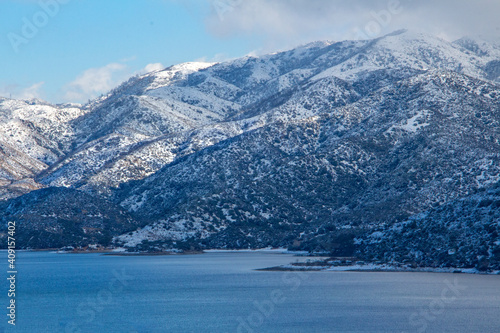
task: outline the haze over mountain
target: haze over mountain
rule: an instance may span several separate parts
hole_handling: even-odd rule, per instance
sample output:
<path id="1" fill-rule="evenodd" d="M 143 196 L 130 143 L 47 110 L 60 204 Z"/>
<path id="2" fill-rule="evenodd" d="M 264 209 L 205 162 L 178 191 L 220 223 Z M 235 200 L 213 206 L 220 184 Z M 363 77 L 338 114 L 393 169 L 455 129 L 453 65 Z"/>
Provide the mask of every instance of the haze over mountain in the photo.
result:
<path id="1" fill-rule="evenodd" d="M 312 43 L 289 51 L 219 63 L 186 63 L 130 79 L 107 95 L 86 105 L 48 105 L 40 101 L 1 100 L 0 173 L 2 220 L 19 220 L 26 235 L 43 232 L 61 235 L 63 223 L 87 224 L 89 216 L 122 216 L 122 228 L 101 219 L 94 232 L 114 236 L 115 243 L 139 249 L 200 248 L 237 248 L 279 246 L 340 254 L 364 253 L 374 229 L 391 244 L 401 241 L 388 231 L 394 223 L 409 221 L 426 226 L 433 222 L 416 216 L 458 205 L 471 196 L 492 196 L 477 190 L 490 188 L 500 181 L 500 46 L 467 37 L 451 43 L 438 38 L 409 31 L 399 31 L 374 40 Z M 477 234 L 475 246 L 488 246 L 490 255 L 481 260 L 496 267 L 499 242 L 495 227 L 468 230 Z M 76 237 L 56 237 L 58 244 L 29 245 L 46 247 L 85 244 L 85 231 Z M 70 196 L 72 200 L 54 200 L 54 192 Z M 429 228 L 431 238 L 447 228 Z M 38 219 L 50 207 L 51 220 Z M 13 198 L 43 187 L 60 188 L 34 192 Z M 457 259 L 459 264 L 465 262 L 472 252 Z M 100 242 L 99 237 L 89 236 L 88 242 Z M 91 199 L 92 209 L 82 209 Z M 397 257 L 380 254 L 389 261 Z M 494 218 L 488 225 L 498 223 Z"/>

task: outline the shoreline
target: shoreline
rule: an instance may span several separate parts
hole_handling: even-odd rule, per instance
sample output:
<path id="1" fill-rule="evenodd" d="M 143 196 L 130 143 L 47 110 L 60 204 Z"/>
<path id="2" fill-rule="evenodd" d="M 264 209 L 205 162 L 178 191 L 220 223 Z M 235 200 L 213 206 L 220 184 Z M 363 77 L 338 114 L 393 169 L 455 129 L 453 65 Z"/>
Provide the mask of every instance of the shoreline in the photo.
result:
<path id="1" fill-rule="evenodd" d="M 359 265 L 331 266 L 296 266 L 292 264 L 287 265 L 278 266 L 256 269 L 259 271 L 277 271 L 300 272 L 377 272 L 385 272 L 418 273 L 441 273 L 464 274 L 491 275 L 500 275 L 500 270 L 484 271 L 480 271 L 474 268 L 457 268 L 453 267 L 445 268 L 421 267 L 416 268 L 406 267 L 400 267 L 389 265 L 377 265 L 373 264 Z"/>
<path id="2" fill-rule="evenodd" d="M 325 257 L 325 255 L 319 254 L 311 254 L 306 251 L 290 251 L 285 248 L 267 248 L 245 249 L 217 249 L 195 250 L 189 250 L 181 251 L 173 249 L 171 250 L 151 252 L 128 252 L 126 248 L 119 247 L 115 248 L 80 249 L 66 250 L 59 248 L 35 249 L 20 249 L 16 252 L 52 252 L 60 254 L 93 254 L 97 253 L 105 255 L 116 256 L 147 256 L 170 255 L 193 254 L 216 253 L 258 253 L 281 254 L 291 254 L 299 256 L 318 257 Z M 9 251 L 6 249 L 0 249 L 0 253 L 2 251 Z"/>
<path id="3" fill-rule="evenodd" d="M 131 256 L 129 257 L 138 256 L 159 256 L 180 255 L 188 255 L 203 254 L 203 252 L 201 251 L 190 251 L 178 252 L 170 251 L 166 251 L 164 252 L 109 252 L 103 253 L 103 255 L 108 256 L 117 256 L 126 257 Z"/>
<path id="4" fill-rule="evenodd" d="M 429 267 L 411 267 L 399 265 L 363 263 L 365 264 L 355 264 L 325 265 L 324 261 L 319 260 L 308 262 L 292 263 L 285 265 L 261 268 L 255 269 L 255 271 L 277 271 L 304 272 L 381 272 L 436 273 L 470 274 L 485 275 L 500 275 L 500 270 L 480 271 L 475 268 L 468 268 L 446 267 L 439 268 Z M 325 257 L 324 255 L 318 254 L 310 254 L 304 251 L 289 251 L 283 248 L 242 249 L 212 249 L 196 251 L 172 251 L 150 252 L 128 252 L 123 248 L 115 248 L 113 249 L 94 249 L 65 251 L 60 249 L 38 249 L 18 250 L 18 252 L 52 252 L 58 254 L 99 254 L 105 256 L 127 257 L 148 256 L 194 255 L 217 253 L 249 253 L 272 254 L 286 254 L 301 257 L 307 256 L 312 258 Z M 4 249 L 0 251 L 8 251 Z"/>

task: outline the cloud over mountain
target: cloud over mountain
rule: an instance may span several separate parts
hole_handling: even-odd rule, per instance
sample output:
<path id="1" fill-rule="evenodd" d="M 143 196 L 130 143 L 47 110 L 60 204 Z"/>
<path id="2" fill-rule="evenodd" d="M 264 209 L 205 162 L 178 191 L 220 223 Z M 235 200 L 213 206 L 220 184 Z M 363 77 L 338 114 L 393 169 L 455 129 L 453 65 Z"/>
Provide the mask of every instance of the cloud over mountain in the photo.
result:
<path id="1" fill-rule="evenodd" d="M 211 0 L 212 12 L 207 19 L 207 26 L 211 32 L 221 37 L 232 37 L 244 34 L 259 34 L 265 39 L 270 47 L 287 47 L 312 40 L 325 39 L 339 40 L 377 37 L 395 30 L 404 28 L 418 30 L 451 39 L 455 39 L 465 35 L 480 35 L 486 38 L 497 38 L 500 27 L 497 16 L 500 11 L 500 2 L 488 0 L 471 1 L 461 0 L 448 0 L 440 1 L 424 0 L 420 1 L 408 0 L 360 0 L 356 1 L 336 0 L 329 1 L 319 0 L 256 0 L 252 1 L 230 0 Z"/>

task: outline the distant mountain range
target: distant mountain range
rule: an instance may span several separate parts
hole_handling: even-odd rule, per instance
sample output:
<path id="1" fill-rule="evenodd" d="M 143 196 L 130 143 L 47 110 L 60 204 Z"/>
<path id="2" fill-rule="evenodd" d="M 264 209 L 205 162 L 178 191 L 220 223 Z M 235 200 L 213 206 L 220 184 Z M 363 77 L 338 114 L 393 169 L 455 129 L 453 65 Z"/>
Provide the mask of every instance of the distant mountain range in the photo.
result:
<path id="1" fill-rule="evenodd" d="M 17 220 L 23 237 L 22 247 L 39 248 L 111 243 L 140 250 L 267 247 L 278 246 L 343 255 L 355 254 L 377 260 L 415 261 L 420 265 L 469 265 L 499 267 L 498 209 L 493 191 L 500 178 L 500 46 L 467 37 L 451 43 L 435 37 L 406 31 L 399 31 L 374 40 L 312 43 L 289 51 L 257 57 L 246 57 L 221 63 L 187 63 L 133 78 L 108 94 L 86 105 L 51 105 L 41 101 L 0 100 L 0 207 L 2 221 Z M 437 251 L 434 240 L 446 238 Z M 461 229 L 452 237 L 453 228 Z"/>

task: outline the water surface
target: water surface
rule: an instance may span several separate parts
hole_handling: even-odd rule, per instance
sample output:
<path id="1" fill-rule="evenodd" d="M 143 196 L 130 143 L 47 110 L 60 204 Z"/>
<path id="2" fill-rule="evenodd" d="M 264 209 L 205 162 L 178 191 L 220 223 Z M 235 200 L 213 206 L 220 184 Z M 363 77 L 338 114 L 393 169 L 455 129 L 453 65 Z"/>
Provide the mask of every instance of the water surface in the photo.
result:
<path id="1" fill-rule="evenodd" d="M 213 253 L 194 255 L 120 257 L 95 254 L 60 254 L 44 252 L 25 252 L 18 254 L 17 323 L 15 330 L 8 326 L 5 314 L 0 326 L 6 332 L 118 332 L 122 333 L 181 332 L 378 332 L 500 332 L 500 276 L 469 275 L 463 274 L 345 272 L 280 272 L 258 271 L 254 269 L 289 263 L 297 259 L 290 255 L 262 253 Z M 7 306 L 7 284 L 4 282 L 3 303 Z"/>

